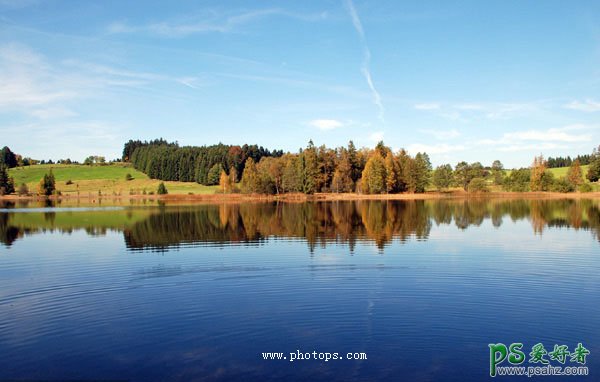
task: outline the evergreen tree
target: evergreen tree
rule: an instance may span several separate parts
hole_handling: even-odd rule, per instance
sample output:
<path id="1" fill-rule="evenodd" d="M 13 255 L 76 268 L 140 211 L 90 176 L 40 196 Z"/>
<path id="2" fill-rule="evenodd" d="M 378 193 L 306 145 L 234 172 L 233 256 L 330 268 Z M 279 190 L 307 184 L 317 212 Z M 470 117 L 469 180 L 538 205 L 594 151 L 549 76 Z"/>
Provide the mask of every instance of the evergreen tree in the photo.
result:
<path id="1" fill-rule="evenodd" d="M 349 141 L 348 146 L 348 158 L 351 168 L 351 178 L 354 183 L 360 178 L 363 169 L 361 165 L 360 161 L 358 157 L 358 153 L 353 141 Z"/>
<path id="2" fill-rule="evenodd" d="M 314 194 L 317 190 L 318 163 L 317 153 L 313 143 L 312 139 L 305 150 L 301 152 L 300 157 L 300 164 L 302 184 L 302 192 L 306 194 Z"/>
<path id="3" fill-rule="evenodd" d="M 160 195 L 164 195 L 168 194 L 168 191 L 164 183 L 165 182 L 160 182 L 158 187 L 157 190 L 157 194 Z"/>
<path id="4" fill-rule="evenodd" d="M 597 182 L 600 178 L 600 147 L 594 150 L 591 156 L 587 174 L 586 175 L 587 179 L 591 182 Z"/>
<path id="5" fill-rule="evenodd" d="M 5 195 L 14 193 L 15 191 L 13 178 L 9 177 L 8 172 L 8 166 L 3 164 L 0 164 L 0 195 Z"/>
<path id="6" fill-rule="evenodd" d="M 53 174 L 52 170 L 50 170 L 49 173 L 45 174 L 41 180 L 40 181 L 39 185 L 38 192 L 40 195 L 49 196 L 53 194 L 55 192 L 56 188 L 55 184 L 56 184 L 54 175 Z"/>

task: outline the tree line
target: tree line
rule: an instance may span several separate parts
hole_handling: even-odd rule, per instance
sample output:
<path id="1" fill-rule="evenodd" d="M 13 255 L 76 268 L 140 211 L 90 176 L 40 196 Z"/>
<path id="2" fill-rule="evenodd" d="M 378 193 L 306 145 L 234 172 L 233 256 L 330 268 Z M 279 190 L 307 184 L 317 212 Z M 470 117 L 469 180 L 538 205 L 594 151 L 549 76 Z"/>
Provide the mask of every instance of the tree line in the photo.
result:
<path id="1" fill-rule="evenodd" d="M 172 181 L 195 182 L 206 185 L 215 185 L 219 183 L 219 178 L 223 169 L 227 169 L 228 173 L 233 171 L 234 174 L 242 174 L 247 158 L 251 158 L 257 162 L 266 157 L 278 157 L 284 154 L 279 150 L 270 151 L 261 146 L 253 145 L 234 146 L 221 144 L 201 147 L 186 146 L 180 147 L 177 142 L 169 143 L 161 138 L 151 141 L 131 140 L 125 144 L 122 157 L 123 161 L 131 162 L 135 168 L 147 174 L 151 178 Z M 236 175 L 234 181 L 240 181 Z"/>
<path id="2" fill-rule="evenodd" d="M 579 164 L 583 166 L 589 165 L 592 159 L 592 155 L 588 154 L 584 155 L 579 155 L 573 159 L 569 156 L 565 157 L 549 157 L 547 160 L 547 167 L 550 168 L 570 167 L 575 161 L 579 161 Z"/>
<path id="3" fill-rule="evenodd" d="M 536 157 L 531 167 L 507 171 L 498 159 L 489 166 L 484 166 L 479 162 L 469 163 L 462 161 L 455 165 L 445 164 L 433 169 L 428 154 L 421 153 L 411 156 L 404 150 L 394 152 L 381 141 L 373 149 L 365 148 L 357 149 L 351 140 L 346 147 L 329 148 L 324 145 L 317 146 L 311 141 L 296 153 L 271 152 L 261 147 L 244 145 L 240 146 L 219 145 L 196 147 L 181 147 L 176 143 L 169 143 L 161 138 L 150 142 L 128 141 L 123 151 L 123 160 L 128 160 L 138 169 L 154 179 L 186 181 L 194 181 L 206 185 L 219 184 L 222 193 L 236 192 L 266 194 L 331 192 L 336 193 L 354 192 L 363 194 L 410 193 L 422 193 L 431 186 L 441 192 L 455 186 L 470 192 L 487 192 L 491 185 L 501 186 L 506 191 L 554 191 L 558 192 L 591 191 L 591 186 L 585 182 L 580 157 L 591 165 L 586 176 L 591 183 L 597 181 L 600 174 L 600 154 L 596 148 L 591 155 L 577 157 L 572 161 L 567 177 L 557 178 L 548 170 L 550 163 L 541 156 Z"/>

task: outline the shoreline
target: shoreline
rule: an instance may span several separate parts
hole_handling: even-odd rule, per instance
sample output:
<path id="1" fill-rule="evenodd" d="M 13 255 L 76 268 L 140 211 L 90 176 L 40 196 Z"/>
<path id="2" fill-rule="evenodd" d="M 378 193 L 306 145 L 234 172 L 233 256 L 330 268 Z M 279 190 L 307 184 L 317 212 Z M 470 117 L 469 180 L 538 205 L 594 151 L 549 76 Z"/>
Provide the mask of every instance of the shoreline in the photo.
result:
<path id="1" fill-rule="evenodd" d="M 121 201 L 126 200 L 146 200 L 170 202 L 190 202 L 194 203 L 219 202 L 271 202 L 275 201 L 294 202 L 329 201 L 383 200 L 425 200 L 448 199 L 537 199 L 541 200 L 548 199 L 600 199 L 600 192 L 581 193 L 577 192 L 569 193 L 547 192 L 501 192 L 469 193 L 461 191 L 441 192 L 436 191 L 419 194 L 404 193 L 396 194 L 366 194 L 344 193 L 318 193 L 310 195 L 300 193 L 275 195 L 253 194 L 199 194 L 195 195 L 179 194 L 155 195 L 127 195 L 121 196 L 110 195 L 98 197 L 81 197 L 66 195 L 45 197 L 9 195 L 0 196 L 0 202 L 5 201 L 82 201 L 92 203 L 115 200 Z"/>

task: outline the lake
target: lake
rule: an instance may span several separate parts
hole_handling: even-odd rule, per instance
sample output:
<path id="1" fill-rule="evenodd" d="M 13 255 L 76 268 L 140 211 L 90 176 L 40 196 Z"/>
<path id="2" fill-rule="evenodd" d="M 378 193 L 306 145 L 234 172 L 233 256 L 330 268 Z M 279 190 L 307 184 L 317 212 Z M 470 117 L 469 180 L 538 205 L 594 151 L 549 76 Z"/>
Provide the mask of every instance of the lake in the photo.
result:
<path id="1" fill-rule="evenodd" d="M 580 342 L 588 351 L 589 377 L 557 377 L 549 380 L 596 380 L 600 369 L 600 200 L 541 200 L 463 199 L 431 201 L 382 201 L 176 205 L 136 202 L 99 206 L 18 204 L 6 203 L 0 209 L 0 379 L 48 380 L 215 381 L 477 381 L 490 380 L 490 344 L 522 343 L 527 359 L 535 344 L 542 343 L 550 353 L 556 343 L 574 350 Z M 496 376 L 499 381 L 527 380 L 527 377 Z M 286 359 L 269 359 L 265 353 L 282 353 Z M 582 366 L 569 360 L 563 365 Z M 525 360 L 524 366 L 538 365 Z"/>

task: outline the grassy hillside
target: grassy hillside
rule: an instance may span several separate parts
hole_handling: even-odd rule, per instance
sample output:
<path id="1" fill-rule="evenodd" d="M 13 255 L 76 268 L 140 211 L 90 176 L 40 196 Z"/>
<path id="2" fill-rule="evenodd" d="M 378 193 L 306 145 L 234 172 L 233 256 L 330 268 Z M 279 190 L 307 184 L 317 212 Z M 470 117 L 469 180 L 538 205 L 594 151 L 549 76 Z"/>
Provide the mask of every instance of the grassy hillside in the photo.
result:
<path id="1" fill-rule="evenodd" d="M 553 173 L 555 177 L 559 178 L 560 177 L 565 177 L 567 174 L 569 167 L 562 167 L 558 168 L 550 168 L 549 171 Z M 581 166 L 583 176 L 586 177 L 589 165 L 584 165 L 586 166 Z"/>
<path id="2" fill-rule="evenodd" d="M 96 165 L 92 166 L 78 165 L 37 165 L 11 169 L 9 175 L 13 177 L 17 188 L 23 183 L 27 184 L 30 190 L 35 191 L 40 180 L 51 168 L 55 176 L 57 189 L 66 195 L 76 195 L 78 191 L 80 196 L 97 195 L 99 191 L 104 195 L 120 194 L 124 196 L 131 193 L 142 194 L 144 190 L 148 192 L 156 192 L 158 185 L 161 181 L 149 179 L 145 174 L 134 169 L 130 164 L 117 163 L 103 166 Z M 217 190 L 217 186 L 206 186 L 195 183 L 179 182 L 164 182 L 170 194 L 212 194 Z M 129 173 L 134 179 L 127 182 L 125 178 Z M 66 184 L 69 180 L 73 184 Z"/>

